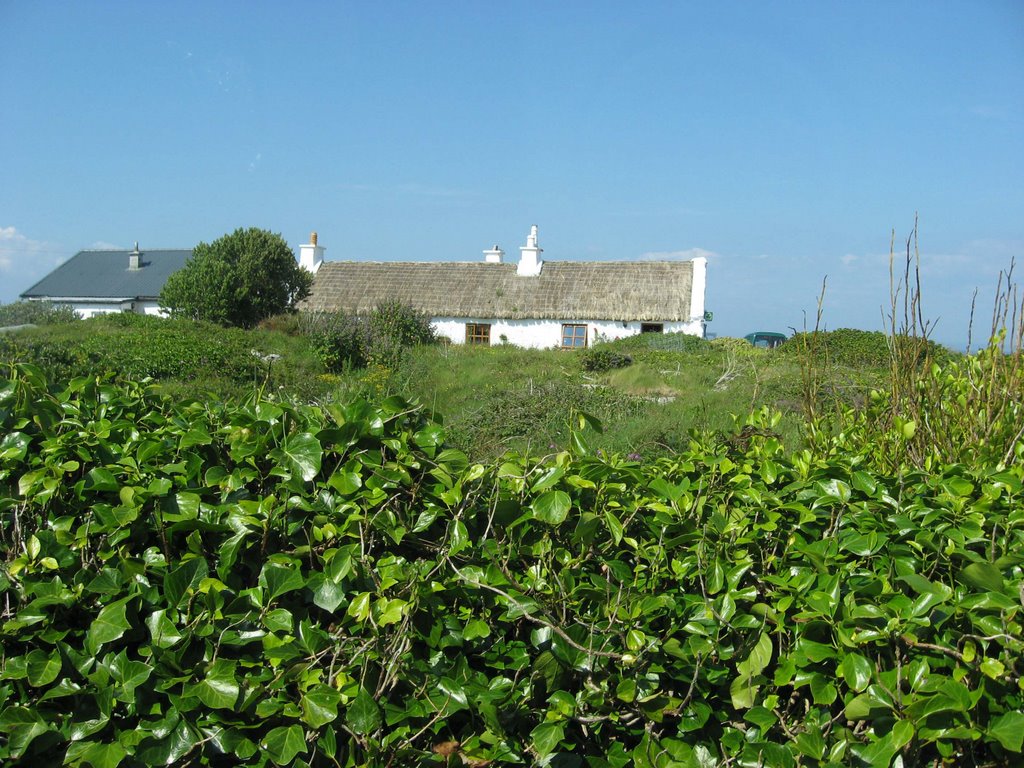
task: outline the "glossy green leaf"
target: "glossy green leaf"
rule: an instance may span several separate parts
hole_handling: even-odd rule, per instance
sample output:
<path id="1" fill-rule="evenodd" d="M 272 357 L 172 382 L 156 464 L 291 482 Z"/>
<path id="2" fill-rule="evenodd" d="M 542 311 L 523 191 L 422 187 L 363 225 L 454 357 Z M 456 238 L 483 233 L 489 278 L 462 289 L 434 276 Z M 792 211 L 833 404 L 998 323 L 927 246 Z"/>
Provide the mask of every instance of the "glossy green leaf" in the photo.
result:
<path id="1" fill-rule="evenodd" d="M 259 579 L 260 583 L 266 590 L 265 600 L 268 605 L 279 596 L 304 587 L 305 581 L 300 570 L 297 566 L 272 563 L 267 563 L 261 571 Z"/>
<path id="2" fill-rule="evenodd" d="M 870 661 L 858 653 L 849 652 L 844 656 L 841 667 L 844 678 L 851 689 L 859 693 L 865 690 L 872 680 L 873 670 Z"/>
<path id="3" fill-rule="evenodd" d="M 366 689 L 360 688 L 356 696 L 349 706 L 346 713 L 346 722 L 355 734 L 366 736 L 374 732 L 382 725 L 382 719 L 380 709 L 373 697 Z"/>
<path id="4" fill-rule="evenodd" d="M 300 725 L 278 726 L 269 731 L 261 743 L 271 761 L 277 765 L 292 765 L 298 755 L 305 753 L 307 748 L 303 730 Z"/>
<path id="5" fill-rule="evenodd" d="M 34 709 L 21 706 L 10 706 L 0 712 L 0 731 L 7 734 L 8 748 L 12 757 L 21 757 L 36 738 L 50 731 L 50 727 Z"/>
<path id="6" fill-rule="evenodd" d="M 289 435 L 281 448 L 271 451 L 270 458 L 279 462 L 294 475 L 307 482 L 311 481 L 319 474 L 323 453 L 323 449 L 320 443 L 314 435 L 308 432 L 303 432 L 297 434 Z"/>
<path id="7" fill-rule="evenodd" d="M 182 562 L 168 574 L 164 581 L 164 593 L 171 608 L 177 607 L 188 592 L 196 588 L 199 584 L 208 574 L 208 566 L 204 558 L 192 557 Z"/>
<path id="8" fill-rule="evenodd" d="M 62 663 L 59 651 L 55 650 L 48 654 L 41 650 L 37 649 L 29 653 L 27 657 L 27 677 L 30 684 L 36 687 L 41 687 L 49 684 L 59 676 L 62 667 Z"/>
<path id="9" fill-rule="evenodd" d="M 206 672 L 201 681 L 191 688 L 189 695 L 197 696 L 204 704 L 212 709 L 234 709 L 241 693 L 241 688 L 235 676 L 235 662 L 219 659 Z"/>
<path id="10" fill-rule="evenodd" d="M 558 525 L 565 521 L 571 508 L 571 500 L 568 494 L 563 491 L 548 491 L 535 499 L 532 505 L 533 514 L 539 520 L 552 525 Z"/>
<path id="11" fill-rule="evenodd" d="M 342 470 L 332 474 L 328 480 L 329 485 L 343 495 L 351 495 L 357 492 L 362 486 L 362 480 L 359 474 L 355 472 Z"/>
<path id="12" fill-rule="evenodd" d="M 130 598 L 123 598 L 104 607 L 92 622 L 86 635 L 86 646 L 94 651 L 105 644 L 120 638 L 131 626 L 127 618 L 126 605 Z"/>
<path id="13" fill-rule="evenodd" d="M 557 750 L 559 745 L 564 737 L 564 726 L 559 722 L 557 723 L 543 723 L 534 728 L 530 734 L 531 743 L 539 758 L 543 759 Z"/>
<path id="14" fill-rule="evenodd" d="M 1024 744 L 1024 713 L 1017 711 L 1004 713 L 992 721 L 987 730 L 988 735 L 999 742 L 1003 748 L 1011 752 L 1020 753 Z"/>
<path id="15" fill-rule="evenodd" d="M 304 693 L 301 702 L 302 718 L 305 723 L 314 728 L 319 728 L 335 720 L 338 716 L 338 708 L 341 702 L 341 695 L 333 688 L 320 684 Z"/>
<path id="16" fill-rule="evenodd" d="M 26 456 L 31 440 L 28 435 L 21 432 L 9 432 L 0 439 L 0 461 L 14 460 L 18 461 L 22 460 Z"/>
<path id="17" fill-rule="evenodd" d="M 69 746 L 63 763 L 68 766 L 77 766 L 88 765 L 94 768 L 116 768 L 124 759 L 128 753 L 120 743 L 104 743 L 89 741 L 74 742 Z"/>
<path id="18" fill-rule="evenodd" d="M 983 591 L 1000 592 L 1004 587 L 1004 582 L 1002 574 L 994 564 L 987 562 L 976 562 L 967 566 L 960 571 L 959 578 L 963 583 Z"/>

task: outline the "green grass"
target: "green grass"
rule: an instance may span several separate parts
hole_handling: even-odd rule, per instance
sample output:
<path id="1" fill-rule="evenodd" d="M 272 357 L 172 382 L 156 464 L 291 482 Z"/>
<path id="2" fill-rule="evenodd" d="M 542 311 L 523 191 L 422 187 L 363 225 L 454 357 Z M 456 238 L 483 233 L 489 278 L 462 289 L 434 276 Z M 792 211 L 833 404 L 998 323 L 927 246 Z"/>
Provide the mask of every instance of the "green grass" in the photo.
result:
<path id="1" fill-rule="evenodd" d="M 659 456 L 686 447 L 694 430 L 730 433 L 738 420 L 766 405 L 785 414 L 776 429 L 791 446 L 802 444 L 802 417 L 800 364 L 794 357 L 745 346 L 699 343 L 684 351 L 649 348 L 631 340 L 628 348 L 633 364 L 599 374 L 582 370 L 583 352 L 525 350 L 512 347 L 427 347 L 411 351 L 389 381 L 390 392 L 413 396 L 443 415 L 453 442 L 477 458 L 492 458 L 509 449 L 540 451 L 564 448 L 575 412 L 583 411 L 600 419 L 606 430 L 593 438 L 593 447 L 612 452 Z M 858 398 L 867 393 L 868 380 L 881 381 L 884 371 L 835 368 L 835 381 L 856 381 Z"/>
<path id="2" fill-rule="evenodd" d="M 356 395 L 398 394 L 415 399 L 444 417 L 451 443 L 477 460 L 492 459 L 509 450 L 542 453 L 566 447 L 572 422 L 581 411 L 598 418 L 606 429 L 592 440 L 595 449 L 654 457 L 686 448 L 694 431 L 729 433 L 750 413 L 766 407 L 784 414 L 775 429 L 793 448 L 802 445 L 804 417 L 800 357 L 784 350 L 760 350 L 739 339 L 720 339 L 710 342 L 678 334 L 646 335 L 597 346 L 631 358 L 626 367 L 598 372 L 584 370 L 588 351 L 527 350 L 511 346 L 434 345 L 408 349 L 393 367 L 374 366 L 331 374 L 295 323 L 245 331 L 188 321 L 120 315 L 22 331 L 0 337 L 0 360 L 34 362 L 58 382 L 83 375 L 148 378 L 173 397 L 239 399 L 257 389 L 317 401 L 347 401 Z M 885 368 L 868 364 L 842 365 L 827 362 L 822 397 L 852 405 L 863 403 L 870 388 L 885 383 Z M 266 355 L 280 356 L 268 363 Z"/>

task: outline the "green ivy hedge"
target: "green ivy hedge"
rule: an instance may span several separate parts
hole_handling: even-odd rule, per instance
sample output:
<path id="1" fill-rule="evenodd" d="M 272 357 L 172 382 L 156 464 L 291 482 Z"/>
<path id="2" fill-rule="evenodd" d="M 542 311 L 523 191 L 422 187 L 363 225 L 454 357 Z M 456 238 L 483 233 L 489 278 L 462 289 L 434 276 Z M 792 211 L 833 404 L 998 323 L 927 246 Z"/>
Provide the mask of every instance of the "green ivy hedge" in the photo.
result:
<path id="1" fill-rule="evenodd" d="M 116 766 L 170 765 L 333 766 L 536 764 L 558 766 L 866 765 L 997 765 L 1020 761 L 1024 724 L 1022 675 L 1023 468 L 947 465 L 927 474 L 881 475 L 857 458 L 788 454 L 760 420 L 727 444 L 694 444 L 675 458 L 646 463 L 591 454 L 583 429 L 574 433 L 571 449 L 542 461 L 514 455 L 495 465 L 472 464 L 444 444 L 444 428 L 425 411 L 398 398 L 317 408 L 255 399 L 239 405 L 169 401 L 134 383 L 116 386 L 81 377 L 54 391 L 36 369 L 20 366 L 0 383 L 0 611 L 0 762 L 25 765 Z"/>

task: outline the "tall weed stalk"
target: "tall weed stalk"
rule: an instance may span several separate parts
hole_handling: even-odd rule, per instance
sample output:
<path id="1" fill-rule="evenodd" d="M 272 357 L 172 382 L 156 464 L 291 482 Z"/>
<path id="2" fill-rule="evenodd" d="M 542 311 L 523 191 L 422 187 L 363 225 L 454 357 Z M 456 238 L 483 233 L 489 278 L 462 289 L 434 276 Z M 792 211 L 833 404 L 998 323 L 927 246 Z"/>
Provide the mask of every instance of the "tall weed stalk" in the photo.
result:
<path id="1" fill-rule="evenodd" d="M 1006 465 L 1024 460 L 1024 297 L 1013 277 L 1013 265 L 999 276 L 993 307 L 991 332 L 986 347 L 962 356 L 949 354 L 928 339 L 935 325 L 923 313 L 917 219 L 901 259 L 897 258 L 893 234 L 890 256 L 890 302 L 888 315 L 889 369 L 888 386 L 871 392 L 866 408 L 839 407 L 828 413 L 808 411 L 808 441 L 820 448 L 855 452 L 869 457 L 881 470 L 896 471 L 909 467 L 927 470 L 950 463 Z M 812 358 L 803 366 L 815 364 Z"/>

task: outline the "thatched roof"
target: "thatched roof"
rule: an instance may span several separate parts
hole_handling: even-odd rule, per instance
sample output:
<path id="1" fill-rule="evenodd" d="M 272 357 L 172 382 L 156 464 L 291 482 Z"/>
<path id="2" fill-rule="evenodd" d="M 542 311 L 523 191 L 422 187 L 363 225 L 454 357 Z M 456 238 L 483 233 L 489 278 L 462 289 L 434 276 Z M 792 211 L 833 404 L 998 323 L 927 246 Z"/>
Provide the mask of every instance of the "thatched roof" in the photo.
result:
<path id="1" fill-rule="evenodd" d="M 477 319 L 545 319 L 570 320 L 651 321 L 689 321 L 693 265 L 690 261 L 596 262 L 544 262 L 540 276 L 517 276 L 515 263 L 494 263 L 324 262 L 318 269 L 310 296 L 300 308 L 307 311 L 337 311 L 349 314 L 367 314 L 382 301 L 397 300 L 432 316 Z"/>

